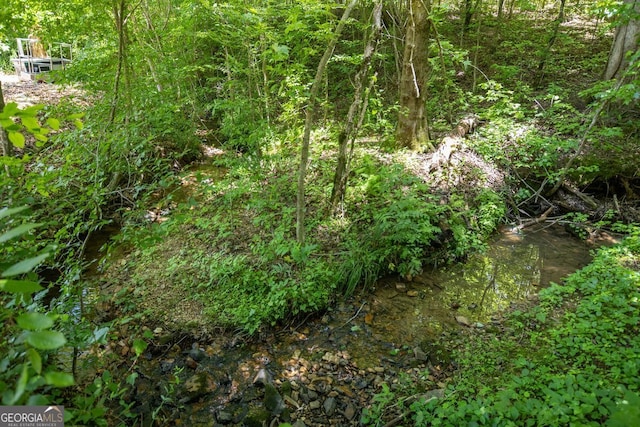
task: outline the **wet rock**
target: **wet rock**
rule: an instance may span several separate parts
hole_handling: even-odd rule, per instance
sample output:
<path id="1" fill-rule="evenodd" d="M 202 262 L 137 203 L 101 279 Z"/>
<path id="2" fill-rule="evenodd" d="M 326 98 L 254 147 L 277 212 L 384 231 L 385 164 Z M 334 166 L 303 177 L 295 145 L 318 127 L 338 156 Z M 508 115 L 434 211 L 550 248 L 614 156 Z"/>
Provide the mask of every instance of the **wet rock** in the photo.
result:
<path id="1" fill-rule="evenodd" d="M 445 390 L 443 389 L 435 389 L 433 390 L 427 391 L 424 395 L 425 400 L 438 399 L 443 399 Z"/>
<path id="2" fill-rule="evenodd" d="M 185 365 L 191 369 L 195 369 L 198 367 L 198 363 L 190 357 L 187 357 L 185 360 Z"/>
<path id="3" fill-rule="evenodd" d="M 259 386 L 263 386 L 267 384 L 271 384 L 273 380 L 273 378 L 266 368 L 261 368 L 257 373 L 255 376 L 253 380 L 253 384 Z"/>
<path id="4" fill-rule="evenodd" d="M 467 327 L 471 326 L 471 323 L 466 317 L 462 316 L 455 316 L 455 320 L 460 324 Z"/>
<path id="5" fill-rule="evenodd" d="M 253 408 L 242 421 L 242 425 L 249 427 L 261 427 L 267 425 L 271 415 L 269 411 L 263 408 Z"/>
<path id="6" fill-rule="evenodd" d="M 279 394 L 274 385 L 270 383 L 265 383 L 265 393 L 263 401 L 264 406 L 267 411 L 272 415 L 276 416 L 281 414 L 285 408 L 285 404 L 284 400 L 280 394 Z"/>
<path id="7" fill-rule="evenodd" d="M 335 398 L 331 397 L 329 397 L 324 401 L 323 406 L 324 411 L 328 416 L 332 416 L 335 412 L 337 405 Z"/>
<path id="8" fill-rule="evenodd" d="M 427 362 L 429 358 L 427 354 L 419 347 L 414 347 L 413 350 L 415 359 L 421 362 Z"/>
<path id="9" fill-rule="evenodd" d="M 161 361 L 160 364 L 161 371 L 164 373 L 168 373 L 172 371 L 175 365 L 175 359 L 171 358 L 170 359 L 166 359 Z"/>
<path id="10" fill-rule="evenodd" d="M 228 424 L 232 422 L 233 420 L 233 414 L 227 411 L 219 411 L 216 417 L 218 422 L 222 424 Z"/>
<path id="11" fill-rule="evenodd" d="M 196 347 L 188 351 L 187 354 L 190 358 L 197 362 L 199 362 L 203 360 L 207 355 L 204 350 Z"/>
<path id="12" fill-rule="evenodd" d="M 356 410 L 353 404 L 349 403 L 348 403 L 344 411 L 343 412 L 344 417 L 348 420 L 351 421 L 355 417 L 356 411 Z"/>
<path id="13" fill-rule="evenodd" d="M 204 395 L 212 392 L 217 389 L 217 385 L 214 379 L 206 372 L 201 372 L 194 375 L 185 381 L 184 386 L 184 391 L 185 391 L 189 401 L 194 400 Z"/>

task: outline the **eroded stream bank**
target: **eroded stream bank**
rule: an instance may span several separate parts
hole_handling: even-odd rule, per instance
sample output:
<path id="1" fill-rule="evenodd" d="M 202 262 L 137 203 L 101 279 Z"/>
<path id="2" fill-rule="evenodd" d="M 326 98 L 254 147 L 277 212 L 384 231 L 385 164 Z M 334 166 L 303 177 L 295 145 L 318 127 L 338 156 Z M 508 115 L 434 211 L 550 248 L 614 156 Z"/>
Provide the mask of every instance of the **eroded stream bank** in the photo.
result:
<path id="1" fill-rule="evenodd" d="M 373 395 L 382 390 L 382 384 L 388 384 L 393 388 L 401 387 L 406 378 L 421 379 L 427 396 L 441 396 L 455 365 L 450 354 L 467 332 L 501 328 L 500 310 L 534 297 L 540 288 L 586 265 L 590 261 L 589 247 L 557 226 L 537 230 L 529 229 L 523 234 L 504 228 L 485 253 L 472 255 L 465 263 L 427 272 L 408 283 L 395 278 L 388 278 L 379 282 L 371 294 L 342 303 L 330 311 L 248 341 L 242 336 L 225 335 L 200 337 L 155 328 L 149 347 L 136 362 L 123 367 L 138 374 L 127 398 L 135 402 L 133 407 L 146 425 L 173 423 L 177 425 L 273 425 L 285 421 L 298 426 L 359 425 L 363 408 L 370 406 Z M 105 351 L 124 355 L 133 353 L 122 340 Z"/>

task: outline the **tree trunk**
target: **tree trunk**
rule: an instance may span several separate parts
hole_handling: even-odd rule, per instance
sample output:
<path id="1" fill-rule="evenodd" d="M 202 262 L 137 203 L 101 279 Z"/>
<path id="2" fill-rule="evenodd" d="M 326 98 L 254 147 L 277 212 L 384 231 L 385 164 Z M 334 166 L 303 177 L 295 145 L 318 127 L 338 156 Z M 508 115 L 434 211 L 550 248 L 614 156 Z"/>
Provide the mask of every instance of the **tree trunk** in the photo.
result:
<path id="1" fill-rule="evenodd" d="M 320 61 L 310 92 L 309 100 L 306 108 L 305 117 L 305 125 L 301 150 L 301 156 L 298 175 L 297 202 L 296 203 L 296 236 L 298 244 L 303 245 L 305 240 L 305 216 L 306 212 L 305 199 L 305 185 L 306 171 L 309 160 L 309 150 L 311 129 L 316 111 L 318 94 L 325 68 L 331 56 L 342 31 L 351 12 L 359 0 L 352 0 L 344 11 L 340 21 L 337 26 L 334 35 L 326 49 Z"/>
<path id="2" fill-rule="evenodd" d="M 405 42 L 402 73 L 400 83 L 400 107 L 396 137 L 398 146 L 416 150 L 429 141 L 427 119 L 425 108 L 426 95 L 425 91 L 427 74 L 429 69 L 428 56 L 428 48 L 430 24 L 428 18 L 430 5 L 429 0 L 409 0 L 409 18 L 405 38 Z"/>
<path id="3" fill-rule="evenodd" d="M 615 78 L 620 78 L 624 72 L 628 64 L 627 55 L 630 51 L 632 53 L 638 50 L 638 39 L 640 36 L 640 20 L 633 18 L 617 28 L 606 68 L 603 77 L 604 80 L 609 80 Z M 629 12 L 637 17 L 640 12 L 640 0 L 624 0 L 624 6 Z"/>
<path id="4" fill-rule="evenodd" d="M 377 49 L 382 29 L 381 19 L 382 11 L 382 1 L 378 1 L 374 6 L 373 15 L 373 31 L 365 48 L 363 59 L 360 70 L 357 72 L 354 83 L 355 87 L 354 99 L 349 109 L 344 129 L 339 136 L 338 159 L 333 184 L 331 199 L 331 207 L 334 211 L 345 194 L 349 170 L 348 166 L 350 159 L 347 153 L 347 146 L 349 141 L 355 139 L 360 124 L 355 122 L 357 113 L 362 112 L 362 107 L 364 103 L 365 87 L 365 83 L 369 73 L 371 60 Z"/>
<path id="5" fill-rule="evenodd" d="M 8 157 L 12 156 L 12 147 L 10 142 L 8 139 L 6 131 L 3 127 L 0 127 L 0 151 L 1 149 L 0 155 Z M 0 82 L 0 112 L 4 110 L 5 105 L 2 87 L 2 82 Z M 10 176 L 9 166 L 5 163 L 5 172 Z"/>
<path id="6" fill-rule="evenodd" d="M 541 57 L 537 70 L 537 83 L 540 87 L 544 79 L 544 69 L 545 65 L 557 38 L 560 28 L 560 26 L 564 19 L 564 13 L 566 0 L 560 0 L 559 12 L 554 24 L 552 32 L 546 46 L 543 51 Z"/>

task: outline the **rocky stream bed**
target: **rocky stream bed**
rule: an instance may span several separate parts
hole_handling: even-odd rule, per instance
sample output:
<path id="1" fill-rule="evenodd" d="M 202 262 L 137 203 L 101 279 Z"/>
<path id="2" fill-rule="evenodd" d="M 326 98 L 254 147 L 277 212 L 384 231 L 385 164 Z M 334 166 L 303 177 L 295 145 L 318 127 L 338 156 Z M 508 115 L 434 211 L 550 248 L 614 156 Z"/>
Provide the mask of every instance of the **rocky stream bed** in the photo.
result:
<path id="1" fill-rule="evenodd" d="M 590 259 L 588 246 L 570 235 L 560 226 L 527 229 L 526 233 L 504 228 L 485 253 L 471 256 L 465 263 L 426 272 L 409 282 L 390 277 L 377 283 L 371 294 L 338 304 L 334 309 L 260 334 L 250 339 L 242 334 L 172 331 L 165 327 L 147 327 L 151 340 L 145 352 L 134 362 L 132 345 L 125 338 L 102 349 L 101 357 L 118 355 L 123 372 L 138 374 L 125 400 L 135 402 L 132 408 L 139 416 L 143 425 L 179 425 L 200 426 L 223 425 L 269 426 L 287 422 L 295 426 L 361 425 L 363 411 L 372 405 L 374 396 L 388 386 L 391 390 L 405 387 L 410 380 L 418 380 L 423 387 L 414 399 L 447 399 L 445 389 L 457 369 L 451 353 L 467 334 L 502 330 L 502 311 L 535 300 L 538 289 L 584 266 Z M 398 407 L 384 416 L 388 426 L 401 424 L 405 415 Z"/>

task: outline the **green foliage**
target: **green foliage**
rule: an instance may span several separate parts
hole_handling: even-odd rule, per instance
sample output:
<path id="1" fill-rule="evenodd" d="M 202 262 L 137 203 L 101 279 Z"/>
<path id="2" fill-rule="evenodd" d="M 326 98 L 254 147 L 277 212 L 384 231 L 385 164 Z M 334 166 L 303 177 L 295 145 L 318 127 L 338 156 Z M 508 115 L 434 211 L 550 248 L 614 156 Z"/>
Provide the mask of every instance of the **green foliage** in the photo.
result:
<path id="1" fill-rule="evenodd" d="M 67 387 L 74 384 L 73 376 L 68 373 L 59 371 L 55 363 L 49 359 L 50 352 L 64 347 L 67 342 L 64 334 L 54 328 L 58 316 L 49 313 L 37 311 L 39 306 L 32 298 L 33 294 L 43 289 L 39 284 L 33 270 L 51 254 L 46 250 L 38 253 L 36 247 L 25 245 L 22 251 L 13 251 L 8 247 L 17 239 L 28 236 L 39 225 L 22 221 L 18 214 L 25 211 L 27 207 L 13 208 L 3 207 L 0 211 L 0 252 L 2 258 L 0 265 L 0 299 L 2 306 L 0 313 L 3 340 L 0 346 L 2 357 L 0 361 L 0 393 L 3 405 L 40 404 L 47 401 L 47 395 L 52 387 Z"/>

